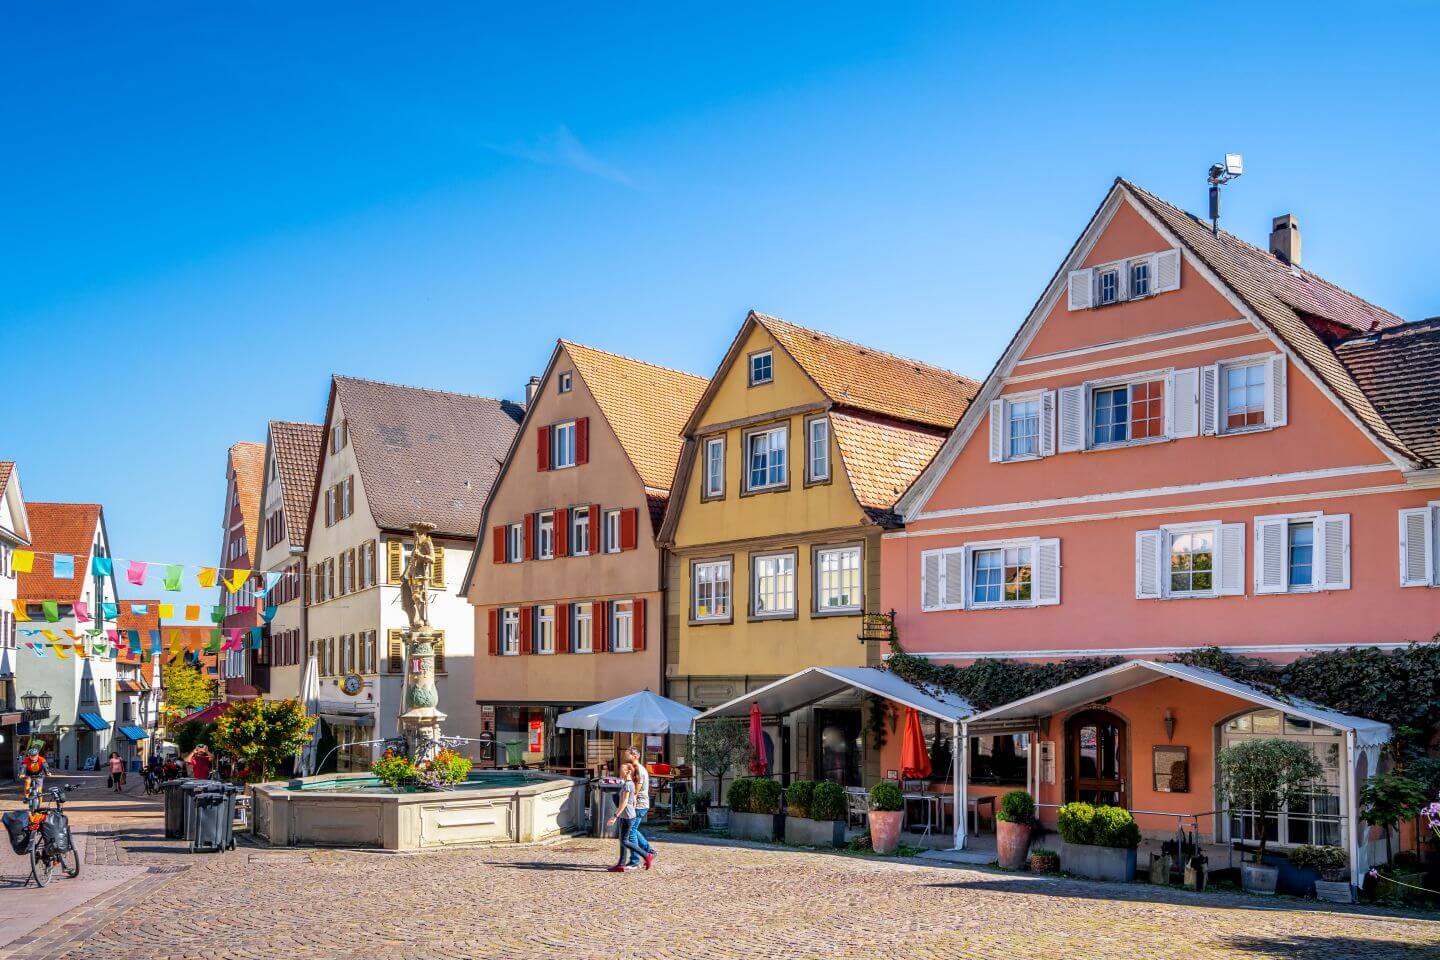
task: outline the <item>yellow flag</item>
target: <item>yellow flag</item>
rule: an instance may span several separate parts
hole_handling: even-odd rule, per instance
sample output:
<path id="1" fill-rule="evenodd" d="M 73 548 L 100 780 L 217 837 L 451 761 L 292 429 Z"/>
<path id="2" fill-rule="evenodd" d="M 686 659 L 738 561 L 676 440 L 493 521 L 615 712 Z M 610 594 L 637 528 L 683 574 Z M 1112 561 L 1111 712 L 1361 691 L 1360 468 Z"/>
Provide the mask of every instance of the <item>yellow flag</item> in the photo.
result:
<path id="1" fill-rule="evenodd" d="M 43 636 L 53 644 L 59 642 L 58 636 L 50 629 L 46 628 L 41 631 Z"/>
<path id="2" fill-rule="evenodd" d="M 191 622 L 199 620 L 200 615 L 200 605 L 186 605 L 184 619 Z"/>
<path id="3" fill-rule="evenodd" d="M 89 654 L 86 649 L 86 644 L 83 642 L 78 642 L 74 645 L 77 653 L 81 658 L 88 658 Z"/>
<path id="4" fill-rule="evenodd" d="M 66 651 L 66 646 L 59 643 L 53 643 L 52 647 L 56 655 L 60 659 L 68 659 L 68 654 Z"/>
<path id="5" fill-rule="evenodd" d="M 28 614 L 26 601 L 15 599 L 12 602 L 15 620 L 19 622 L 29 622 L 31 619 Z"/>
<path id="6" fill-rule="evenodd" d="M 241 587 L 246 582 L 251 572 L 247 570 L 232 570 L 231 575 L 225 579 L 225 585 L 231 594 L 238 593 Z"/>
<path id="7" fill-rule="evenodd" d="M 165 603 L 163 602 L 158 604 L 158 611 L 160 619 L 172 619 L 174 615 L 174 605 L 171 603 Z"/>
<path id="8" fill-rule="evenodd" d="M 197 577 L 197 581 L 200 587 L 205 588 L 211 588 L 216 585 L 217 569 L 209 567 L 202 567 L 198 572 Z"/>
<path id="9" fill-rule="evenodd" d="M 22 550 L 15 550 L 12 555 L 12 565 L 15 571 L 23 573 L 29 573 L 33 571 L 34 555 L 34 551 L 21 549 Z"/>

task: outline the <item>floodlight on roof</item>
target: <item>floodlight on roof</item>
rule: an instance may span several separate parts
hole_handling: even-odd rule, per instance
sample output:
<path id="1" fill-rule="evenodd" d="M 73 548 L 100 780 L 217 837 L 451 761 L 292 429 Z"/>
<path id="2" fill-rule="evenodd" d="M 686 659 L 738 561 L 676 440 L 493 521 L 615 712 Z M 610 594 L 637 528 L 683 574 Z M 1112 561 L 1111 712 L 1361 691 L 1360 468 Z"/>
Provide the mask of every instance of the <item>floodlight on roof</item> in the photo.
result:
<path id="1" fill-rule="evenodd" d="M 1237 153 L 1227 153 L 1225 156 L 1225 171 L 1231 178 L 1240 176 L 1243 172 L 1243 158 L 1241 154 Z"/>
<path id="2" fill-rule="evenodd" d="M 1220 187 L 1243 174 L 1243 156 L 1238 153 L 1225 153 L 1223 163 L 1215 163 L 1210 166 L 1208 175 L 1209 189 L 1209 210 L 1212 223 L 1212 232 L 1218 233 L 1218 222 L 1220 214 Z"/>

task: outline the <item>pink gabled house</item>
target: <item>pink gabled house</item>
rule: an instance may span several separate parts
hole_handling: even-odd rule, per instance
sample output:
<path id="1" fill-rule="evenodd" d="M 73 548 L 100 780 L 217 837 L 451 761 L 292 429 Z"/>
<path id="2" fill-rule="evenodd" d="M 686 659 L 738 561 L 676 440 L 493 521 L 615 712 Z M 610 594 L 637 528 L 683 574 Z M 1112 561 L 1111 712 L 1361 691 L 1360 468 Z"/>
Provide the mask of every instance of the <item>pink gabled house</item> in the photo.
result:
<path id="1" fill-rule="evenodd" d="M 1384 725 L 1320 721 L 1329 715 L 1248 696 L 1209 672 L 1145 666 L 1183 650 L 1212 646 L 1285 660 L 1309 651 L 1429 640 L 1440 625 L 1437 548 L 1440 477 L 1440 319 L 1410 323 L 1301 269 L 1299 226 L 1292 216 L 1275 218 L 1268 251 L 1254 247 L 1123 180 L 1117 180 L 935 459 L 896 506 L 905 526 L 882 538 L 882 605 L 896 611 L 896 632 L 906 652 L 949 663 L 999 657 L 1047 660 L 1102 655 L 1141 661 L 972 718 L 967 747 L 971 794 L 1029 786 L 1043 805 L 1080 799 L 1128 806 L 1148 834 L 1174 833 L 1175 814 L 1216 812 L 1215 755 L 1225 744 L 1247 736 L 1279 734 L 1308 742 L 1327 768 L 1327 781 L 1306 809 L 1289 811 L 1267 827 L 1276 843 L 1338 842 L 1365 859 L 1352 798 L 1379 761 Z M 1235 812 L 1199 822 L 1200 833 L 1222 840 L 1245 825 Z"/>

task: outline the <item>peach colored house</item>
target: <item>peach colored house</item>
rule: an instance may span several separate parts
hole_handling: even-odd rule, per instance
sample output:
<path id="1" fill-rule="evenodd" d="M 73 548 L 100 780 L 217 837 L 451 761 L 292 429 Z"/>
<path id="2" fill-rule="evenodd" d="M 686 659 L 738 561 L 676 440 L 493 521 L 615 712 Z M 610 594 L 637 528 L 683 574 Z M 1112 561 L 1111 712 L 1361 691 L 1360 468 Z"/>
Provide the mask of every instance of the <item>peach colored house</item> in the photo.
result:
<path id="1" fill-rule="evenodd" d="M 905 525 L 882 540 L 882 604 L 897 611 L 897 632 L 907 652 L 950 663 L 997 656 L 1048 659 L 1099 654 L 1148 659 L 1203 646 L 1281 658 L 1359 644 L 1392 647 L 1430 639 L 1440 624 L 1437 549 L 1440 476 L 1440 322 L 1406 322 L 1301 268 L 1299 229 L 1293 216 L 1275 218 L 1268 251 L 1250 245 L 1122 180 L 1117 180 L 936 458 L 896 505 Z M 1333 773 L 1330 793 L 1271 827 L 1282 845 L 1353 832 L 1354 791 L 1379 755 L 1352 742 L 1337 756 L 1306 718 L 1245 704 L 1182 677 L 1147 678 L 1145 683 L 1098 703 L 1059 705 L 1023 734 L 970 738 L 971 778 L 991 776 L 997 791 L 1040 781 L 1041 800 L 1097 799 L 1141 810 L 1213 812 L 1214 754 L 1225 741 L 1264 728 L 1316 743 Z M 1181 746 L 1188 747 L 1187 797 L 1159 796 L 1154 766 Z M 1233 824 L 1212 815 L 1200 831 L 1223 837 Z M 1161 815 L 1141 827 L 1157 832 L 1174 821 Z"/>
<path id="2" fill-rule="evenodd" d="M 581 770 L 614 758 L 618 740 L 605 749 L 582 732 L 556 729 L 555 718 L 569 710 L 647 689 L 663 694 L 664 630 L 663 553 L 655 538 L 682 445 L 681 430 L 707 383 L 702 378 L 561 340 L 528 399 L 526 413 L 482 514 L 479 537 L 461 593 L 474 605 L 476 648 L 474 696 L 481 709 L 481 731 L 495 739 L 497 763 L 506 762 L 505 745 L 516 744 L 526 763 L 544 762 L 551 768 Z"/>

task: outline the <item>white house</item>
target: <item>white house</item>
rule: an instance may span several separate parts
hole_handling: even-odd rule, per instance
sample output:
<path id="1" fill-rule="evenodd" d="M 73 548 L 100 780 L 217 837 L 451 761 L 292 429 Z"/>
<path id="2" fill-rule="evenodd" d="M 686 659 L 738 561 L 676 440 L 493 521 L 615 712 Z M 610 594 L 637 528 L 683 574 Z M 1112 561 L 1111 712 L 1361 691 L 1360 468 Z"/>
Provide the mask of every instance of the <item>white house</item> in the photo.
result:
<path id="1" fill-rule="evenodd" d="M 14 605 L 17 594 L 17 574 L 13 565 L 13 551 L 30 546 L 30 530 L 17 467 L 13 461 L 0 461 L 0 739 L 0 778 L 8 778 L 14 773 L 19 754 L 16 749 L 19 725 L 22 719 L 16 686 L 17 648 L 17 634 Z"/>
<path id="2" fill-rule="evenodd" d="M 305 551 L 324 429 L 320 424 L 271 420 L 268 427 L 260 502 L 260 524 L 255 569 L 274 580 L 262 605 L 276 607 L 252 664 L 252 680 L 268 700 L 298 697 L 307 636 L 305 576 Z"/>
<path id="3" fill-rule="evenodd" d="M 471 555 L 484 504 L 523 415 L 523 406 L 505 401 L 336 376 L 332 379 L 306 549 L 310 581 L 307 650 L 317 658 L 321 677 L 322 763 L 334 745 L 338 768 L 365 767 L 377 752 L 374 742 L 396 736 L 406 667 L 402 638 L 407 621 L 401 607 L 399 584 L 413 537 L 409 527 L 420 520 L 432 524 L 439 553 L 432 582 L 429 623 L 442 634 L 436 659 L 439 710 L 448 715 L 443 731 L 459 738 L 479 735 L 479 708 L 474 699 L 474 613 L 457 588 Z"/>

